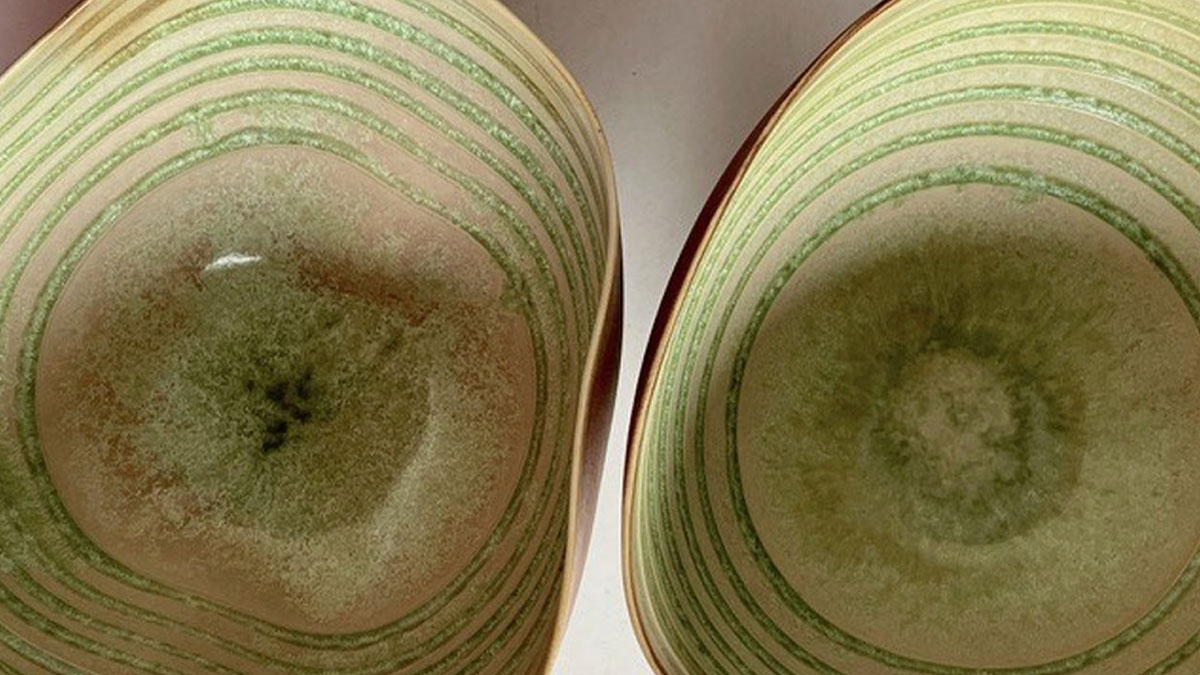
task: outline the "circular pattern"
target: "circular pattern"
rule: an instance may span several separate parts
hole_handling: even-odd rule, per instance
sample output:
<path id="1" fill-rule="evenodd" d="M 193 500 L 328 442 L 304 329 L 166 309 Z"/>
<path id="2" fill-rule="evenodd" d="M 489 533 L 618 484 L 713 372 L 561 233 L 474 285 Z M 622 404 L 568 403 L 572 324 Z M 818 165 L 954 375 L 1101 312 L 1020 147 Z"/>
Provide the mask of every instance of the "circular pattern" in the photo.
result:
<path id="1" fill-rule="evenodd" d="M 0 301 L 5 399 L 16 414 L 5 427 L 0 486 L 11 508 L 0 517 L 1 670 L 116 673 L 525 673 L 545 670 L 575 569 L 567 560 L 587 509 L 572 495 L 577 429 L 599 405 L 589 383 L 614 287 L 616 246 L 611 169 L 594 117 L 561 67 L 509 14 L 493 4 L 447 1 L 181 0 L 165 3 L 89 3 L 0 80 Z"/>
<path id="2" fill-rule="evenodd" d="M 1200 530 L 1191 488 L 1200 464 L 1188 441 L 1196 431 L 1197 295 L 1200 153 L 1200 64 L 1188 57 L 1200 43 L 1200 19 L 1186 2 L 1109 0 L 986 2 L 897 0 L 870 16 L 808 75 L 771 121 L 708 228 L 679 297 L 663 304 L 671 322 L 651 358 L 631 450 L 628 523 L 630 597 L 647 649 L 663 673 L 1186 673 L 1200 644 L 1200 595 L 1194 588 Z"/>
<path id="3" fill-rule="evenodd" d="M 877 404 L 876 419 L 869 429 L 871 440 L 864 453 L 863 471 L 880 473 L 910 524 L 935 539 L 974 544 L 996 543 L 1025 532 L 1060 508 L 1078 465 L 1060 437 L 1066 425 L 1041 392 L 1038 381 L 1028 373 L 1018 371 L 997 356 L 956 345 L 958 335 L 942 335 L 938 327 L 915 354 L 905 354 Z M 971 336 L 986 341 L 986 336 Z"/>

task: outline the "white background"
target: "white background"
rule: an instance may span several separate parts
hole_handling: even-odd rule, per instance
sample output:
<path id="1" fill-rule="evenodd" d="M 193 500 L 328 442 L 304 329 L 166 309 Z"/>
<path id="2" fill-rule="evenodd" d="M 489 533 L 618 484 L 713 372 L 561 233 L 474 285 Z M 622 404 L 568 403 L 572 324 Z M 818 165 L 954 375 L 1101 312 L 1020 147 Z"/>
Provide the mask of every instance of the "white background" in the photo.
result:
<path id="1" fill-rule="evenodd" d="M 874 0 L 504 0 L 562 59 L 592 100 L 606 130 L 616 166 L 623 224 L 626 299 L 625 336 L 617 401 L 595 531 L 580 594 L 554 671 L 555 675 L 646 675 L 651 672 L 636 642 L 628 620 L 621 585 L 620 544 L 621 485 L 631 401 L 650 326 L 675 259 L 705 199 L 731 157 L 768 108 L 828 42 L 872 4 Z M 0 0 L 0 70 L 16 57 L 74 3 L 70 0 Z"/>
<path id="2" fill-rule="evenodd" d="M 594 534 L 580 594 L 554 671 L 555 675 L 645 675 L 651 672 L 633 636 L 623 599 L 620 558 L 620 514 L 625 445 L 633 394 L 651 324 L 676 257 L 711 189 L 741 143 L 784 90 L 837 34 L 875 3 L 871 0 L 504 0 L 562 60 L 582 86 L 596 108 L 607 135 L 616 166 L 625 252 L 625 338 L 615 414 Z"/>

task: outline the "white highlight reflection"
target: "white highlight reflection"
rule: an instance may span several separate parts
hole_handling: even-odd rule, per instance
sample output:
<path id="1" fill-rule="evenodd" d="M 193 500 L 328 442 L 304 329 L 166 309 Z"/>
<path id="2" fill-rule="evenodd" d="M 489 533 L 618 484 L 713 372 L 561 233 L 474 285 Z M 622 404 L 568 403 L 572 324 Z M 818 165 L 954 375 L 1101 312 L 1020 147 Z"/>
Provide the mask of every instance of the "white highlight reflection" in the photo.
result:
<path id="1" fill-rule="evenodd" d="M 256 255 L 250 255 L 236 252 L 224 255 L 210 263 L 204 268 L 204 272 L 211 272 L 256 263 L 261 261 L 263 257 Z"/>

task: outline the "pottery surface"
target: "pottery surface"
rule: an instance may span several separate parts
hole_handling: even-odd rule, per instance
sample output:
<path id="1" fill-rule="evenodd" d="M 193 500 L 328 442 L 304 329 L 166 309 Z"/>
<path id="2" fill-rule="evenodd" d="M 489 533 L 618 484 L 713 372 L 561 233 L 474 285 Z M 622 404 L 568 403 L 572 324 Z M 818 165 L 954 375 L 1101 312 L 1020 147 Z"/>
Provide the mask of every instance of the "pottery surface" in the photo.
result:
<path id="1" fill-rule="evenodd" d="M 1200 292 L 1200 9 L 1187 0 L 895 0 L 864 17 L 806 74 L 748 143 L 702 217 L 661 312 L 635 408 L 626 501 L 626 571 L 631 610 L 648 655 L 663 675 L 739 673 L 1105 675 L 1192 673 L 1200 669 L 1200 554 L 1200 451 Z"/>
<path id="2" fill-rule="evenodd" d="M 619 323 L 619 253 L 612 169 L 598 124 L 578 87 L 549 52 L 497 2 L 485 1 L 191 0 L 116 2 L 93 0 L 83 5 L 0 79 L 0 396 L 5 410 L 0 427 L 0 671 L 24 673 L 544 673 L 566 616 L 587 537 L 611 399 L 611 371 Z"/>

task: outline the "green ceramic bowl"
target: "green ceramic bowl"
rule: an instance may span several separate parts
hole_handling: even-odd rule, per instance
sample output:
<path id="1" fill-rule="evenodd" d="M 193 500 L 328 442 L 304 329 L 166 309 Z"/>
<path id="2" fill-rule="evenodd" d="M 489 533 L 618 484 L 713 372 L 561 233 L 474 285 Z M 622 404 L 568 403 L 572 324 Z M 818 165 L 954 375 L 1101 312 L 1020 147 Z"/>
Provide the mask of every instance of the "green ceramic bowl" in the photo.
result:
<path id="1" fill-rule="evenodd" d="M 0 673 L 535 674 L 546 670 L 575 585 L 590 522 L 608 415 L 619 319 L 617 223 L 611 163 L 595 117 L 563 66 L 513 17 L 493 0 L 93 0 L 79 9 L 0 80 L 0 405 Z"/>
<path id="2" fill-rule="evenodd" d="M 702 219 L 666 298 L 645 367 L 631 440 L 626 511 L 627 581 L 632 611 L 647 653 L 663 675 L 780 674 L 1190 675 L 1200 671 L 1200 446 L 1200 6 L 1192 0 L 899 0 L 882 5 L 847 32 L 792 89 L 737 159 Z"/>

